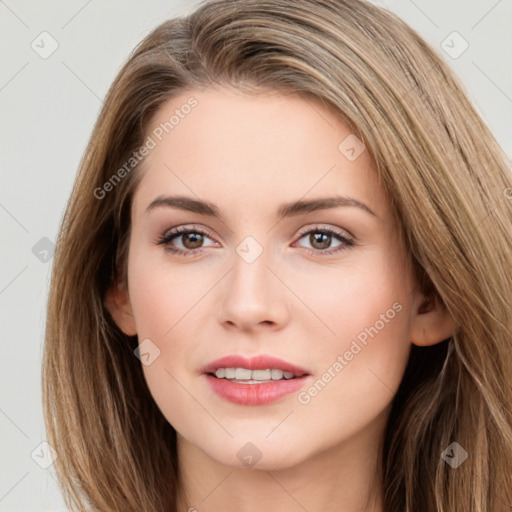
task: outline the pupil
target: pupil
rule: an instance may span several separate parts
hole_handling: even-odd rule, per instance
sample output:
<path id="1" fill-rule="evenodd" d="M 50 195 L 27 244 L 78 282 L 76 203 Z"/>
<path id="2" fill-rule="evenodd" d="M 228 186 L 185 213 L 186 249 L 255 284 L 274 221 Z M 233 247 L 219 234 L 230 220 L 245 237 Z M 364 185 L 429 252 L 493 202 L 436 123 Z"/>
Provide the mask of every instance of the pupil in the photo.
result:
<path id="1" fill-rule="evenodd" d="M 315 243 L 317 248 L 322 249 L 328 248 L 330 241 L 331 235 L 329 235 L 322 233 L 314 233 L 310 235 L 310 241 L 313 246 L 315 246 Z M 322 239 L 323 237 L 323 241 L 322 243 Z"/>
<path id="2" fill-rule="evenodd" d="M 184 236 L 184 240 L 183 242 L 186 247 L 192 249 L 196 248 L 200 246 L 202 241 L 202 235 L 198 233 L 189 233 Z M 191 244 L 187 243 L 191 240 L 192 240 Z"/>

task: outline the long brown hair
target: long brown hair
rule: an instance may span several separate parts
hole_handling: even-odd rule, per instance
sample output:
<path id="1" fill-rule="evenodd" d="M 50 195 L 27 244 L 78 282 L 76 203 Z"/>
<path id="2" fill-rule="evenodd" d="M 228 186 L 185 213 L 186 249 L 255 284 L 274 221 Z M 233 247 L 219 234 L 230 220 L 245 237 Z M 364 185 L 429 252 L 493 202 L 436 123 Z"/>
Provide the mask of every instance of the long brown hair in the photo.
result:
<path id="1" fill-rule="evenodd" d="M 361 0 L 215 0 L 204 3 L 188 16 L 163 22 L 137 46 L 112 84 L 82 160 L 57 240 L 48 306 L 42 378 L 45 420 L 49 442 L 59 453 L 55 465 L 67 505 L 77 510 L 156 512 L 175 510 L 179 480 L 175 430 L 165 419 L 149 393 L 140 364 L 134 353 L 138 339 L 123 335 L 104 307 L 105 290 L 113 283 L 125 281 L 131 202 L 140 174 L 139 164 L 118 172 L 146 141 L 149 120 L 163 102 L 184 91 L 202 89 L 213 83 L 230 85 L 250 94 L 266 89 L 310 97 L 336 112 L 364 142 L 389 193 L 402 237 L 419 283 L 447 308 L 460 328 L 451 338 L 427 349 L 415 346 L 394 403 L 385 436 L 382 465 L 385 512 L 503 512 L 512 500 L 512 175 L 504 153 L 467 98 L 467 92 L 443 59 L 422 38 L 395 15 Z M 457 469 L 447 463 L 441 454 L 455 441 L 469 454 Z"/>

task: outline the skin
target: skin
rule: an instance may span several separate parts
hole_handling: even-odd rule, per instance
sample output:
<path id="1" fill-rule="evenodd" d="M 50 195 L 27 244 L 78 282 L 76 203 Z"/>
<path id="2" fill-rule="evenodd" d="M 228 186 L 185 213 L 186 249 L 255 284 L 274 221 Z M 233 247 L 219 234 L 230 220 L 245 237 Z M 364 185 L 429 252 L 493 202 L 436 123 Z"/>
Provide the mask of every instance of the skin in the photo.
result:
<path id="1" fill-rule="evenodd" d="M 150 122 L 153 128 L 166 121 L 192 94 L 199 103 L 146 157 L 142 180 L 134 195 L 128 263 L 128 290 L 120 286 L 111 289 L 105 303 L 120 328 L 127 334 L 150 339 L 161 352 L 143 371 L 153 398 L 177 432 L 180 470 L 183 483 L 178 510 L 299 511 L 382 511 L 378 458 L 391 403 L 403 376 L 412 342 L 428 346 L 448 338 L 455 329 L 453 318 L 417 289 L 408 262 L 397 242 L 398 226 L 393 222 L 389 198 L 378 179 L 368 150 L 351 162 L 337 147 L 351 132 L 344 122 L 317 102 L 273 92 L 251 97 L 235 90 L 210 86 L 204 91 L 186 91 L 163 105 Z M 374 325 L 397 302 L 402 308 L 307 404 L 299 402 L 297 392 L 265 406 L 246 406 L 229 403 L 211 391 L 199 369 L 207 363 L 228 354 L 271 354 L 309 370 L 307 389 L 329 369 L 364 329 Z M 343 206 L 280 219 L 276 212 L 281 203 L 336 195 L 350 196 L 369 206 L 375 217 L 360 208 Z M 145 210 L 157 196 L 174 194 L 200 198 L 218 206 L 224 220 L 168 207 Z M 156 243 L 159 237 L 178 225 L 207 231 L 202 243 L 179 235 L 169 245 L 197 253 L 191 257 L 172 254 Z M 356 245 L 325 256 L 322 252 L 345 245 L 333 235 L 326 247 L 302 232 L 330 227 L 355 239 Z M 247 236 L 253 236 L 264 252 L 250 265 L 235 250 Z M 253 468 L 246 467 L 236 454 L 250 441 L 262 456 Z"/>

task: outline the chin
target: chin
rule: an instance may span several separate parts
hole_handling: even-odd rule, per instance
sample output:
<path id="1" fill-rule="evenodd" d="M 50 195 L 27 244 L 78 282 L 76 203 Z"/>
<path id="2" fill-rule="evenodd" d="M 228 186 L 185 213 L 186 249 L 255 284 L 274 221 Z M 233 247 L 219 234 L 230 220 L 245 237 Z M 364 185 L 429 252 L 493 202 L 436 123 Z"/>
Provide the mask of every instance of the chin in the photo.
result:
<path id="1" fill-rule="evenodd" d="M 218 462 L 227 466 L 238 469 L 272 471 L 289 469 L 299 464 L 308 458 L 308 454 L 304 450 L 304 446 L 302 442 L 298 442 L 295 444 L 285 444 L 282 438 L 276 438 L 272 441 L 256 436 L 252 437 L 246 436 L 254 441 L 242 441 L 236 438 L 231 440 L 220 449 L 218 444 L 214 447 L 204 447 L 203 449 L 207 454 Z"/>

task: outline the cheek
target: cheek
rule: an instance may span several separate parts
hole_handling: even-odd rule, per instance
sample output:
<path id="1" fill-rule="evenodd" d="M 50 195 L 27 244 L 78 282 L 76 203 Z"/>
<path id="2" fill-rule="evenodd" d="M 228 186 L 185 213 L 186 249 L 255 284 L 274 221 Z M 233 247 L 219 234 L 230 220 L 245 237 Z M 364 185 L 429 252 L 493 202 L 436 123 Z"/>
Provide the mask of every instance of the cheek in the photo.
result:
<path id="1" fill-rule="evenodd" d="M 311 389 L 311 397 L 322 395 L 322 400 L 327 402 L 331 400 L 349 403 L 357 400 L 358 407 L 363 408 L 366 401 L 373 402 L 391 399 L 398 387 L 403 375 L 410 350 L 408 317 L 404 305 L 398 301 L 392 302 L 386 298 L 381 301 L 367 302 L 365 307 L 351 315 L 349 311 L 340 312 L 336 321 L 332 323 L 337 334 L 329 343 L 324 343 L 317 359 L 323 363 L 318 365 L 318 377 L 320 381 L 316 383 L 315 389 Z"/>
<path id="2" fill-rule="evenodd" d="M 130 255 L 129 274 L 130 298 L 139 336 L 159 340 L 164 343 L 171 338 L 176 336 L 176 332 L 186 324 L 190 325 L 190 320 L 200 308 L 196 309 L 204 295 L 213 284 L 215 276 L 211 276 L 207 270 L 203 272 L 204 279 L 198 279 L 198 273 L 192 265 L 176 264 L 172 265 L 160 252 L 164 249 L 152 251 L 135 251 Z"/>
<path id="3" fill-rule="evenodd" d="M 326 336 L 313 354 L 318 370 L 310 384 L 298 393 L 295 401 L 294 426 L 290 425 L 289 436 L 302 435 L 299 428 L 304 428 L 304 432 L 321 432 L 316 449 L 321 450 L 357 435 L 372 425 L 380 424 L 385 417 L 402 379 L 410 351 L 408 306 L 388 293 L 380 295 L 375 293 L 361 302 L 354 297 L 353 307 L 340 308 L 335 316 L 331 316 L 331 324 L 336 335 Z"/>
<path id="4" fill-rule="evenodd" d="M 362 259 L 355 265 L 341 269 L 337 278 L 333 279 L 331 274 L 318 272 L 300 285 L 296 283 L 300 296 L 307 297 L 307 306 L 316 314 L 307 316 L 300 320 L 300 329 L 306 336 L 314 330 L 317 341 L 311 354 L 316 372 L 315 381 L 296 398 L 304 409 L 302 421 L 312 421 L 316 417 L 337 427 L 342 427 L 355 432 L 385 409 L 391 402 L 402 379 L 410 351 L 410 297 L 407 280 L 398 271 L 395 254 L 391 252 L 370 262 Z M 307 348 L 311 351 L 311 339 Z M 336 435 L 334 427 L 330 434 Z"/>
<path id="5" fill-rule="evenodd" d="M 311 335 L 313 332 L 318 343 L 314 343 L 314 361 L 318 363 L 318 371 L 332 362 L 332 358 L 351 349 L 352 343 L 355 339 L 362 348 L 357 359 L 366 359 L 360 355 L 368 352 L 368 357 L 375 352 L 377 359 L 385 358 L 396 350 L 407 352 L 408 332 L 410 325 L 410 314 L 406 311 L 410 298 L 407 281 L 398 271 L 394 252 L 363 255 L 356 264 L 340 264 L 340 268 L 325 267 L 311 271 L 304 270 L 295 274 L 280 272 L 305 307 L 300 304 L 290 320 L 294 324 L 298 324 L 303 335 L 298 340 L 305 342 L 305 348 L 312 343 Z M 357 345 L 352 352 L 357 353 Z"/>
<path id="6" fill-rule="evenodd" d="M 199 417 L 205 412 L 200 408 L 194 409 L 197 405 L 190 393 L 190 373 L 198 370 L 190 365 L 190 353 L 201 350 L 200 341 L 204 336 L 196 333 L 204 323 L 209 305 L 206 294 L 218 279 L 209 270 L 203 270 L 204 279 L 198 279 L 198 273 L 192 265 L 172 266 L 160 257 L 152 259 L 150 255 L 134 251 L 130 253 L 129 276 L 130 298 L 138 332 L 139 343 L 149 339 L 148 350 L 150 357 L 142 367 L 150 393 L 164 416 L 179 432 L 182 428 L 187 431 L 191 411 Z"/>

